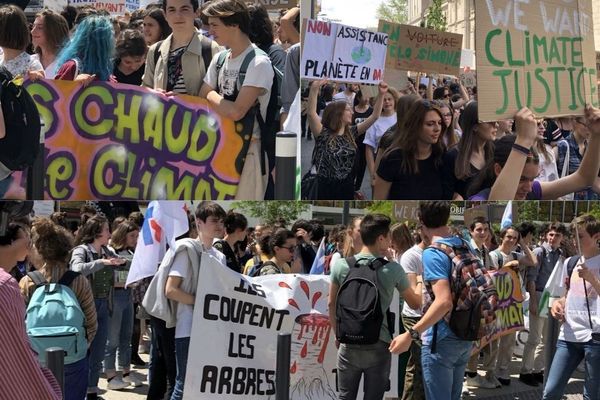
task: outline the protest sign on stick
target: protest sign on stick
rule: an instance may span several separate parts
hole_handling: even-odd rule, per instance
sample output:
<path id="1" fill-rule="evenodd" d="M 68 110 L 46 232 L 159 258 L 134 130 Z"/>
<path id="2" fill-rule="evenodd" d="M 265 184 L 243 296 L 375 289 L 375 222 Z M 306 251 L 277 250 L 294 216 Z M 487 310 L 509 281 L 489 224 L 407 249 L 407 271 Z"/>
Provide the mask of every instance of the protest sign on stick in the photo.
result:
<path id="1" fill-rule="evenodd" d="M 369 84 L 378 84 L 383 78 L 388 36 L 385 34 L 330 22 L 307 19 L 303 25 L 304 29 L 301 63 L 301 77 L 313 80 L 320 79 L 328 79 L 332 81 Z"/>
<path id="2" fill-rule="evenodd" d="M 338 398 L 335 334 L 329 323 L 327 308 L 329 287 L 329 275 L 315 275 L 278 274 L 253 278 L 239 274 L 222 265 L 210 255 L 203 254 L 199 273 L 185 386 L 184 400 L 202 400 L 275 399 L 275 376 L 277 340 L 278 333 L 291 333 L 292 339 L 290 363 L 290 400 L 334 400 Z M 385 397 L 397 397 L 397 363 L 393 362 L 390 376 L 392 389 Z M 389 309 L 399 310 L 398 295 Z"/>
<path id="3" fill-rule="evenodd" d="M 521 107 L 528 107 L 538 116 L 556 117 L 582 114 L 586 103 L 598 106 L 591 0 L 569 1 L 540 1 L 484 0 L 475 2 L 476 12 L 476 41 L 479 117 L 483 121 L 493 121 L 512 117 Z"/>
<path id="4" fill-rule="evenodd" d="M 269 11 L 273 10 L 274 11 L 296 7 L 297 3 L 297 0 L 254 0 L 254 4 L 261 4 Z"/>
<path id="5" fill-rule="evenodd" d="M 388 34 L 388 45 L 386 61 L 386 69 L 397 69 L 409 71 L 436 73 L 458 76 L 460 68 L 462 41 L 462 35 L 413 26 L 393 23 L 379 19 L 378 31 Z"/>

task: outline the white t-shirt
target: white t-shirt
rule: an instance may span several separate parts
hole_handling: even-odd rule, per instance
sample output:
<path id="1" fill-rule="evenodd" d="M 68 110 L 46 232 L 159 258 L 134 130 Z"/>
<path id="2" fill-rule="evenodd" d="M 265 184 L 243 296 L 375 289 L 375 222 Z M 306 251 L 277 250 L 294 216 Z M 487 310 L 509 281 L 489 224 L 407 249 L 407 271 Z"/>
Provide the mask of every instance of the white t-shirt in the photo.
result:
<path id="1" fill-rule="evenodd" d="M 220 95 L 225 96 L 233 95 L 238 81 L 239 70 L 246 55 L 252 50 L 254 45 L 251 45 L 235 58 L 226 57 L 225 61 L 219 72 L 217 88 L 217 63 L 220 52 L 214 56 L 203 81 L 216 90 Z M 248 66 L 242 87 L 247 86 L 255 87 L 264 89 L 264 93 L 257 98 L 260 104 L 260 111 L 264 120 L 266 116 L 274 74 L 269 56 L 257 55 Z M 253 132 L 253 138 L 260 138 L 260 128 L 255 120 Z"/>
<path id="2" fill-rule="evenodd" d="M 595 273 L 596 277 L 600 276 L 600 255 L 587 260 L 582 256 L 574 269 L 570 279 L 570 287 L 566 297 L 565 318 L 565 323 L 561 324 L 559 339 L 565 341 L 582 343 L 590 341 L 592 337 L 592 331 L 589 320 L 584 287 L 584 280 L 580 278 L 577 272 L 580 268 L 583 261 L 589 270 Z M 589 304 L 590 314 L 594 331 L 600 333 L 600 302 L 598 299 L 599 295 L 590 283 L 586 282 L 588 295 L 587 300 Z M 565 277 L 568 262 L 566 260 L 563 266 Z"/>
<path id="3" fill-rule="evenodd" d="M 57 59 L 56 59 L 51 63 L 44 69 L 45 77 L 47 79 L 54 79 L 58 70 Z M 35 54 L 31 57 L 41 63 L 41 61 L 38 54 Z"/>
<path id="4" fill-rule="evenodd" d="M 378 148 L 378 144 L 381 138 L 386 131 L 397 122 L 397 116 L 395 112 L 390 116 L 380 116 L 371 127 L 368 128 L 363 143 L 370 146 L 375 150 Z"/>
<path id="5" fill-rule="evenodd" d="M 177 318 L 175 334 L 175 338 L 183 338 L 190 337 L 191 335 L 193 316 L 193 305 L 179 303 L 177 307 Z M 184 280 L 190 278 L 192 274 L 191 266 L 188 260 L 187 252 L 183 251 L 178 253 L 174 260 L 168 276 L 180 277 Z M 216 258 L 224 267 L 226 264 L 226 260 L 224 255 L 213 247 L 204 250 L 209 254 Z"/>
<path id="6" fill-rule="evenodd" d="M 353 109 L 355 94 L 353 91 L 350 95 L 346 95 L 344 91 L 340 92 L 339 92 L 333 96 L 333 101 L 345 101 Z"/>
<path id="7" fill-rule="evenodd" d="M 39 71 L 43 70 L 43 66 L 37 59 L 25 52 L 23 52 L 10 61 L 3 60 L 1 65 L 2 65 L 15 77 L 20 76 L 25 78 L 28 71 Z"/>
<path id="8" fill-rule="evenodd" d="M 418 275 L 423 275 L 423 262 L 422 264 L 423 249 L 419 245 L 415 245 L 402 254 L 400 261 L 400 264 L 404 270 L 408 275 L 410 273 Z M 402 314 L 409 317 L 422 317 L 422 307 L 417 310 L 412 308 L 404 301 Z M 427 293 L 423 284 L 422 287 L 423 293 Z"/>
<path id="9" fill-rule="evenodd" d="M 549 182 L 558 179 L 558 172 L 556 160 L 555 155 L 550 145 L 544 144 L 549 154 L 549 157 L 547 157 L 541 152 L 537 152 L 540 160 L 539 165 L 539 174 L 537 180 L 544 182 Z"/>

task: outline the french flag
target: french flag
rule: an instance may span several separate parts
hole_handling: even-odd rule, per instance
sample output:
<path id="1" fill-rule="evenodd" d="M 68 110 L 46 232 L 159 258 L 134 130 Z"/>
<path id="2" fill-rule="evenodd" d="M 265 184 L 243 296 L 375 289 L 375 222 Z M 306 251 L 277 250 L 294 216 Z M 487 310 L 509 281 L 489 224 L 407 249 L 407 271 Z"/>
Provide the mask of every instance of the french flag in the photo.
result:
<path id="1" fill-rule="evenodd" d="M 167 244 L 171 247 L 175 247 L 175 239 L 188 231 L 187 207 L 183 201 L 152 201 L 146 210 L 144 222 L 139 236 L 131 266 L 126 283 L 126 287 L 131 284 L 147 277 L 153 276 L 156 272 L 157 268 L 165 254 Z"/>

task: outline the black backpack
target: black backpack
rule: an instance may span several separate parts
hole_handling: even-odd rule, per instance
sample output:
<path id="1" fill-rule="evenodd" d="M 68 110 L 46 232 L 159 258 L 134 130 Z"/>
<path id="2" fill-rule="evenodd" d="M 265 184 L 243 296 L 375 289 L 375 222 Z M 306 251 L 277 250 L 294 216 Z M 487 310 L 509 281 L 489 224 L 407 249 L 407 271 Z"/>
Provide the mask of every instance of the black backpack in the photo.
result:
<path id="1" fill-rule="evenodd" d="M 9 169 L 13 171 L 21 171 L 33 165 L 38 155 L 41 130 L 40 116 L 35 103 L 31 96 L 23 87 L 14 83 L 12 74 L 4 67 L 0 67 L 0 99 L 6 130 L 6 136 L 0 140 L 0 161 Z"/>
<path id="2" fill-rule="evenodd" d="M 248 273 L 248 276 L 252 277 L 256 277 L 261 276 L 260 272 L 264 266 L 270 265 L 274 265 L 275 266 L 279 269 L 275 263 L 269 260 L 264 262 L 260 261 L 251 267 L 251 268 Z"/>
<path id="3" fill-rule="evenodd" d="M 373 344 L 378 342 L 384 316 L 382 311 L 377 271 L 389 262 L 382 258 L 377 258 L 365 263 L 357 263 L 355 256 L 345 259 L 349 266 L 348 274 L 339 288 L 336 303 L 336 331 L 338 342 L 348 344 Z M 393 335 L 394 315 L 387 309 L 388 327 Z"/>
<path id="4" fill-rule="evenodd" d="M 276 135 L 280 127 L 280 123 L 279 113 L 281 106 L 280 92 L 283 73 L 272 65 L 274 73 L 265 120 L 262 117 L 259 104 L 256 116 L 261 132 L 261 173 L 264 175 L 268 171 L 264 171 L 264 155 L 266 152 L 268 159 L 270 168 L 274 168 L 275 158 L 275 149 Z M 269 57 L 264 51 L 256 47 L 246 55 L 240 66 L 238 78 L 238 82 L 237 93 L 242 87 L 244 82 L 248 67 L 256 55 L 263 55 Z M 220 72 L 231 50 L 227 50 L 220 53 L 217 60 L 216 68 L 217 80 Z M 216 86 L 218 87 L 218 81 Z"/>

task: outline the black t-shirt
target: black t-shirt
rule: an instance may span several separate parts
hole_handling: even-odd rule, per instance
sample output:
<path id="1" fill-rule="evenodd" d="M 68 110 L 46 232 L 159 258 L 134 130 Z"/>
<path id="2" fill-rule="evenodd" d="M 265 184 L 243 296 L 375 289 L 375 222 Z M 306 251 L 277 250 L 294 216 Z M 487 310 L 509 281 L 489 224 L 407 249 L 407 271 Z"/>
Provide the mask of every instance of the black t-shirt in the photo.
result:
<path id="1" fill-rule="evenodd" d="M 367 110 L 364 112 L 358 112 L 354 110 L 353 115 L 353 125 L 357 125 L 362 122 L 366 119 L 373 113 L 373 109 L 369 106 Z"/>
<path id="2" fill-rule="evenodd" d="M 213 247 L 225 255 L 226 261 L 227 266 L 234 271 L 241 273 L 241 267 L 238 259 L 236 254 L 227 241 L 223 240 L 219 240 L 213 244 Z"/>
<path id="3" fill-rule="evenodd" d="M 120 61 L 116 60 L 113 71 L 113 75 L 115 76 L 116 81 L 120 83 L 129 84 L 137 86 L 141 85 L 144 72 L 145 68 L 145 63 L 136 71 L 128 75 L 125 74 L 119 70 L 118 65 Z"/>
<path id="4" fill-rule="evenodd" d="M 460 180 L 455 176 L 455 167 L 458 155 L 458 147 L 456 146 L 446 152 L 443 158 L 443 162 L 442 175 L 443 179 L 444 193 L 450 193 L 451 197 L 455 192 L 461 195 L 463 199 L 467 199 L 467 192 L 469 187 L 479 172 L 479 170 L 470 163 L 470 177 Z"/>
<path id="5" fill-rule="evenodd" d="M 377 171 L 377 175 L 384 180 L 392 183 L 388 196 L 389 200 L 441 200 L 446 198 L 443 192 L 441 166 L 436 166 L 433 155 L 425 160 L 418 160 L 419 174 L 406 174 L 401 171 L 402 154 L 400 149 L 396 149 L 385 155 L 382 160 Z"/>

